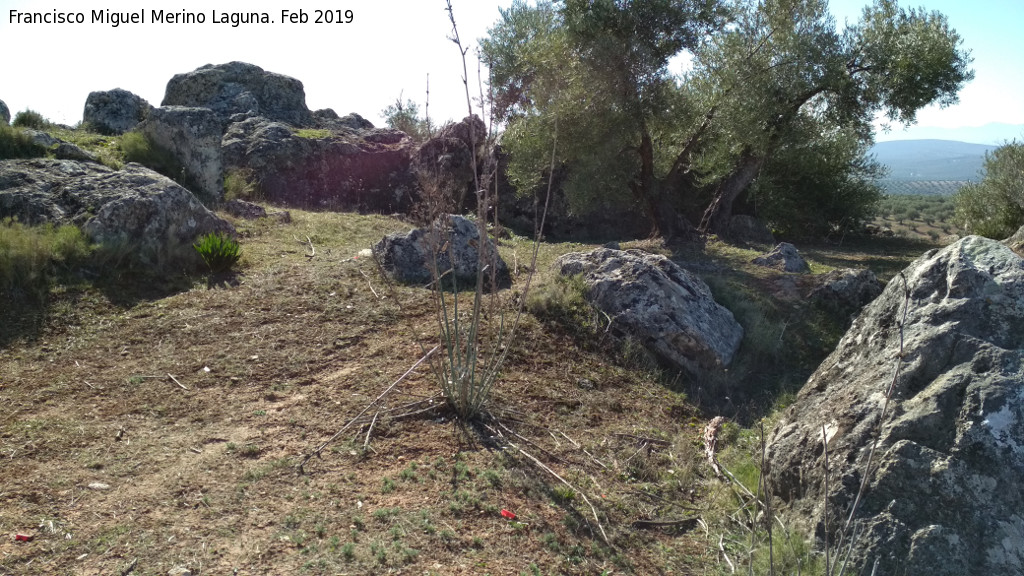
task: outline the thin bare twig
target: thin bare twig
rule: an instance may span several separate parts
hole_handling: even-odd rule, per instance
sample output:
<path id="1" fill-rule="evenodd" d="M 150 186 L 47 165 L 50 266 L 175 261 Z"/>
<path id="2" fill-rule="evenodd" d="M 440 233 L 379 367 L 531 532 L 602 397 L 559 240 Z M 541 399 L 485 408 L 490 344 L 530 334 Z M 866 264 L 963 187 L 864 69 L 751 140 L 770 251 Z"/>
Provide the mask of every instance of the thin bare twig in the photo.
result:
<path id="1" fill-rule="evenodd" d="M 372 432 L 378 417 L 380 413 L 379 409 L 374 415 L 369 427 L 368 427 L 363 447 L 365 449 L 368 447 Z"/>
<path id="2" fill-rule="evenodd" d="M 724 535 L 721 535 L 718 545 L 720 552 L 728 565 L 730 569 L 730 573 L 736 573 L 735 566 L 728 556 L 725 549 L 724 544 Z"/>
<path id="3" fill-rule="evenodd" d="M 328 445 L 339 437 L 355 423 L 364 414 L 386 396 L 401 382 L 421 364 L 425 361 L 441 347 L 437 345 L 422 357 L 400 377 L 396 380 L 374 400 L 329 439 L 321 444 L 303 459 L 301 463 L 297 465 L 297 469 L 300 474 L 304 474 L 304 466 L 314 456 L 320 456 L 322 452 Z"/>
<path id="4" fill-rule="evenodd" d="M 603 540 L 607 545 L 612 546 L 599 519 L 596 509 L 587 497 L 585 493 L 570 483 L 545 464 L 535 457 L 506 439 L 506 442 L 512 447 L 535 463 L 539 467 L 550 474 L 562 483 L 578 494 L 591 509 L 595 521 L 601 534 Z"/>
<path id="5" fill-rule="evenodd" d="M 358 268 L 358 270 L 365 278 L 367 283 L 370 290 L 377 299 L 381 299 L 381 297 L 375 290 L 368 275 L 362 270 Z"/>
<path id="6" fill-rule="evenodd" d="M 176 384 L 182 389 L 188 391 L 189 389 L 178 381 L 174 376 L 169 373 L 166 375 Z"/>

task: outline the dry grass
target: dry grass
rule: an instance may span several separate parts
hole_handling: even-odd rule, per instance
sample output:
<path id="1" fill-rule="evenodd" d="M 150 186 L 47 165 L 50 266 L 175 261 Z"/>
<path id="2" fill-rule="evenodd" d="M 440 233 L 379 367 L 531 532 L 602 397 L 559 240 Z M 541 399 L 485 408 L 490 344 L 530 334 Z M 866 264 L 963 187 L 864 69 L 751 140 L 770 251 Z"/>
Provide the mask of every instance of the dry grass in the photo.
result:
<path id="1" fill-rule="evenodd" d="M 711 483 L 698 455 L 703 416 L 669 374 L 629 367 L 571 332 L 527 318 L 495 391 L 490 411 L 530 442 L 516 441 L 582 490 L 596 506 L 612 545 L 604 545 L 587 505 L 528 460 L 489 442 L 490 431 L 460 429 L 440 410 L 397 419 L 382 411 L 366 444 L 366 425 L 344 435 L 299 475 L 293 467 L 423 355 L 418 342 L 432 337 L 433 319 L 428 291 L 399 286 L 397 303 L 388 296 L 374 263 L 357 255 L 385 234 L 410 227 L 389 217 L 292 211 L 292 224 L 238 222 L 244 254 L 237 275 L 229 279 L 179 278 L 160 288 L 130 277 L 53 289 L 40 327 L 0 350 L 0 534 L 31 534 L 31 543 L 0 539 L 0 574 L 118 574 L 137 561 L 132 574 L 161 574 L 182 565 L 199 574 L 383 574 L 534 574 L 648 574 L 708 573 L 718 570 L 717 545 L 687 522 L 677 529 L 633 527 L 636 520 L 677 520 L 701 515 Z M 392 410 L 437 393 L 425 366 L 402 383 L 387 405 Z M 706 251 L 678 252 L 680 259 L 738 265 L 746 256 L 712 244 Z M 538 282 L 551 281 L 550 263 L 561 253 L 594 247 L 580 244 L 545 244 L 541 246 Z M 515 236 L 500 243 L 503 257 L 522 271 L 532 242 Z M 727 282 L 769 282 L 745 268 L 722 274 Z M 501 516 L 502 508 L 516 513 L 515 521 Z"/>

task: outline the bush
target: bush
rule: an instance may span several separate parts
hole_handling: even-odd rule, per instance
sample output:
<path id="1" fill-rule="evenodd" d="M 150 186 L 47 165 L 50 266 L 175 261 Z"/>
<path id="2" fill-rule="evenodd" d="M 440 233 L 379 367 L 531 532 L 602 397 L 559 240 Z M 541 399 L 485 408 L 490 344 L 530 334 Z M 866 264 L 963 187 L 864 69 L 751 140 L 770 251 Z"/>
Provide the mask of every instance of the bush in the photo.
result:
<path id="1" fill-rule="evenodd" d="M 92 245 L 78 227 L 71 225 L 55 226 L 49 223 L 41 226 L 28 226 L 8 217 L 0 223 L 0 294 L 40 297 L 45 294 L 54 273 L 68 269 L 85 261 L 92 252 Z"/>
<path id="2" fill-rule="evenodd" d="M 32 158 L 46 156 L 46 150 L 42 147 L 35 144 L 32 139 L 19 130 L 8 125 L 0 123 L 0 160 L 20 158 Z"/>
<path id="3" fill-rule="evenodd" d="M 218 274 L 228 270 L 240 259 L 240 244 L 225 233 L 211 233 L 202 237 L 198 243 L 194 245 L 197 251 L 209 267 L 213 273 Z"/>
<path id="4" fill-rule="evenodd" d="M 245 169 L 232 169 L 225 172 L 224 179 L 224 198 L 226 201 L 238 199 L 243 200 L 261 200 L 263 195 L 259 187 L 251 170 Z"/>
<path id="5" fill-rule="evenodd" d="M 955 197 L 957 223 L 970 233 L 997 239 L 1003 239 L 1013 234 L 1020 226 L 1024 225 L 1024 144 L 1014 141 L 998 148 L 990 154 L 986 155 L 982 182 L 968 184 L 959 191 Z"/>
<path id="6" fill-rule="evenodd" d="M 12 121 L 13 126 L 31 128 L 39 130 L 44 129 L 49 123 L 42 115 L 29 109 L 17 113 Z"/>

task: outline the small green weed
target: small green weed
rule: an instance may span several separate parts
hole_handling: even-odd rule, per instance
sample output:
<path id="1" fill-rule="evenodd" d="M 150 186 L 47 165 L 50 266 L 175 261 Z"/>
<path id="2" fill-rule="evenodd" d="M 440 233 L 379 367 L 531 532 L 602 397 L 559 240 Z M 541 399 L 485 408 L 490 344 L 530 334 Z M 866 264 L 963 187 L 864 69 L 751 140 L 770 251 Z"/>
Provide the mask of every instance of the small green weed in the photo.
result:
<path id="1" fill-rule="evenodd" d="M 212 272 L 218 274 L 229 270 L 239 259 L 241 255 L 239 243 L 225 233 L 216 232 L 205 235 L 194 246 Z"/>

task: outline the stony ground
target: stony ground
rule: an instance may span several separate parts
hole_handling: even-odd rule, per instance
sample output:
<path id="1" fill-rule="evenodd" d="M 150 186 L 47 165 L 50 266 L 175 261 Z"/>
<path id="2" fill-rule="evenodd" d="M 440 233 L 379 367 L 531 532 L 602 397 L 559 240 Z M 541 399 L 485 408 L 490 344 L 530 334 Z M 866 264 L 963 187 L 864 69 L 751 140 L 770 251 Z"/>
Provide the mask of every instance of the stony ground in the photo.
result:
<path id="1" fill-rule="evenodd" d="M 0 574 L 161 574 L 182 566 L 195 574 L 698 574 L 726 571 L 718 547 L 729 516 L 716 509 L 720 487 L 702 461 L 700 435 L 706 421 L 734 401 L 724 393 L 758 368 L 752 359 L 724 382 L 684 382 L 617 348 L 599 331 L 571 330 L 526 314 L 483 424 L 462 425 L 440 405 L 431 372 L 422 365 L 299 472 L 297 463 L 351 421 L 419 359 L 435 330 L 428 291 L 409 288 L 388 290 L 372 260 L 358 255 L 384 234 L 409 225 L 387 217 L 293 211 L 291 224 L 239 222 L 245 257 L 236 275 L 223 278 L 181 278 L 165 285 L 122 272 L 120 277 L 57 288 L 44 309 L 0 349 Z M 717 287 L 771 283 L 769 272 L 728 273 L 728 264 L 746 261 L 753 252 L 716 244 L 677 251 L 676 257 L 720 262 Z M 826 246 L 805 250 L 817 271 L 866 259 L 901 268 L 918 247 L 864 254 L 856 249 Z M 505 299 L 511 311 L 525 277 L 531 243 L 515 236 L 503 242 L 503 255 L 520 272 Z M 538 267 L 542 284 L 555 255 L 589 246 L 544 243 Z M 801 361 L 803 371 L 813 370 L 816 351 Z"/>

